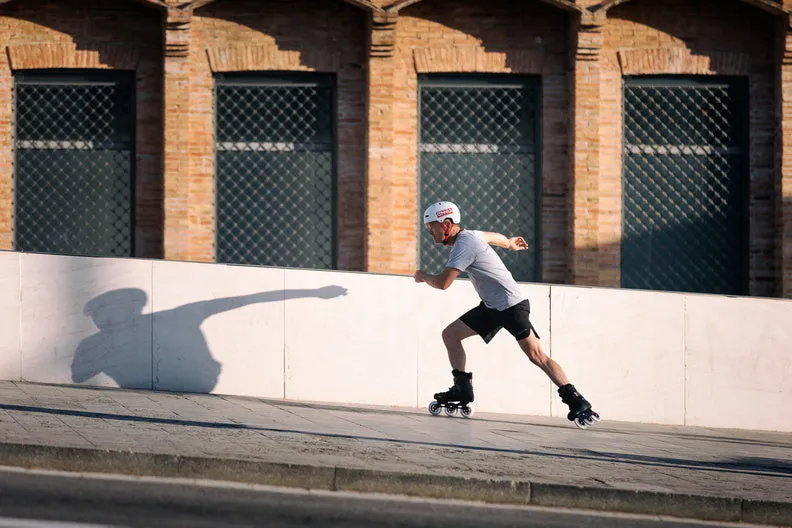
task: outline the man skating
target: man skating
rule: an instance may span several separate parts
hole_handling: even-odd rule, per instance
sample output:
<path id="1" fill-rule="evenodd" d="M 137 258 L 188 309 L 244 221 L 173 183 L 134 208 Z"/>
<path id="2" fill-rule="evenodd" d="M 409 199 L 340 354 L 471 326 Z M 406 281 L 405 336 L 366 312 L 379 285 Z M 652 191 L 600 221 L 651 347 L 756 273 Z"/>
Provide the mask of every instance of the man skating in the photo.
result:
<path id="1" fill-rule="evenodd" d="M 458 403 L 466 415 L 470 414 L 467 404 L 473 401 L 472 374 L 465 371 L 466 357 L 461 341 L 478 334 L 487 344 L 502 327 L 510 332 L 530 361 L 543 370 L 557 387 L 561 400 L 571 408 L 567 418 L 583 429 L 599 418 L 590 405 L 569 382 L 561 366 L 543 352 L 538 335 L 530 321 L 530 304 L 506 267 L 491 245 L 517 251 L 527 249 L 528 245 L 522 237 L 509 238 L 499 233 L 461 229 L 461 214 L 458 207 L 450 202 L 441 201 L 432 204 L 425 211 L 423 220 L 434 242 L 453 247 L 445 268 L 439 275 L 428 274 L 422 270 L 415 271 L 414 280 L 442 290 L 446 290 L 462 272 L 466 272 L 481 300 L 479 305 L 464 314 L 444 329 L 442 335 L 452 369 L 454 384 L 448 391 L 435 394 L 436 403 Z"/>

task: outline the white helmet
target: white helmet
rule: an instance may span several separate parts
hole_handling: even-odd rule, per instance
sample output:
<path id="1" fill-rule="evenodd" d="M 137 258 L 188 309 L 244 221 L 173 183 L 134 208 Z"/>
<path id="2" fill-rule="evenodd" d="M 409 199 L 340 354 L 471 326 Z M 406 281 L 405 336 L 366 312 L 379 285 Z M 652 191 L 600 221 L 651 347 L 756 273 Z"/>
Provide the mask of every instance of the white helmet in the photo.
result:
<path id="1" fill-rule="evenodd" d="M 450 218 L 455 224 L 459 224 L 461 220 L 461 214 L 459 208 L 454 203 L 447 201 L 442 201 L 431 204 L 425 211 L 423 218 L 424 224 L 428 224 L 434 221 L 441 222 L 446 218 Z"/>

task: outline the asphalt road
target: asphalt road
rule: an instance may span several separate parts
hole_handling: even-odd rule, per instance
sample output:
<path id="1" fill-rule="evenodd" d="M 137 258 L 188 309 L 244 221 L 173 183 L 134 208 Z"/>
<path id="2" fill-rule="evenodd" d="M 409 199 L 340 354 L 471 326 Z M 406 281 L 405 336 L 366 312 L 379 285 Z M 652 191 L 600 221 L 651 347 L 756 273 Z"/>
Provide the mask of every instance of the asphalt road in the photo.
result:
<path id="1" fill-rule="evenodd" d="M 77 476 L 54 472 L 35 472 L 2 468 L 0 472 L 0 528 L 75 528 L 73 522 L 84 528 L 88 526 L 238 527 L 247 526 L 290 527 L 427 527 L 438 528 L 536 526 L 566 528 L 586 526 L 608 528 L 704 527 L 717 524 L 672 519 L 530 507 L 507 507 L 468 502 L 442 501 L 318 491 L 297 490 L 226 483 L 197 483 L 193 481 L 172 481 L 114 476 Z"/>

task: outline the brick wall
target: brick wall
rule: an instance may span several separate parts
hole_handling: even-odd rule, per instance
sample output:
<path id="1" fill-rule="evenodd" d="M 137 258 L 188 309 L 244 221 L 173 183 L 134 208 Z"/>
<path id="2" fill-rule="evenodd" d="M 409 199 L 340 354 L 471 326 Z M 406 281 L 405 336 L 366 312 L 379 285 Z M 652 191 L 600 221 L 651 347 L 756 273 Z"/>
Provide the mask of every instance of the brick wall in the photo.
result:
<path id="1" fill-rule="evenodd" d="M 644 2 L 629 2 L 610 10 L 604 32 L 603 54 L 602 137 L 611 139 L 601 143 L 603 151 L 600 175 L 598 241 L 600 255 L 597 263 L 599 270 L 597 284 L 605 286 L 619 286 L 619 249 L 621 233 L 621 76 L 650 74 L 740 75 L 749 77 L 750 117 L 750 182 L 749 215 L 750 219 L 749 290 L 750 295 L 773 296 L 776 291 L 774 248 L 775 244 L 774 211 L 774 57 L 776 20 L 772 15 L 736 0 L 727 2 L 708 0 L 689 2 L 682 0 L 659 0 L 650 5 Z"/>
<path id="2" fill-rule="evenodd" d="M 792 21 L 789 17 L 779 18 L 777 22 L 776 61 L 776 84 L 775 88 L 777 117 L 776 122 L 776 155 L 775 194 L 774 205 L 776 209 L 776 275 L 778 284 L 777 291 L 779 295 L 792 298 Z"/>
<path id="3" fill-rule="evenodd" d="M 13 249 L 13 201 L 12 101 L 13 71 L 44 68 L 93 68 L 135 70 L 137 89 L 136 201 L 136 221 L 135 226 L 136 256 L 158 258 L 162 253 L 162 205 L 161 164 L 162 160 L 161 75 L 160 17 L 155 10 L 129 2 L 63 0 L 55 3 L 41 0 L 24 0 L 0 6 L 0 44 L 4 51 L 0 57 L 0 249 Z"/>
<path id="4" fill-rule="evenodd" d="M 428 2 L 415 5 L 402 11 L 396 28 L 395 73 L 394 129 L 395 133 L 393 179 L 390 213 L 392 232 L 391 272 L 410 273 L 418 262 L 416 238 L 424 233 L 416 233 L 418 212 L 417 193 L 418 178 L 417 167 L 418 136 L 417 75 L 423 73 L 483 72 L 542 75 L 542 206 L 541 217 L 542 281 L 563 282 L 567 268 L 568 134 L 569 84 L 567 67 L 568 51 L 568 13 L 540 2 L 517 3 L 505 0 L 494 0 L 484 3 L 473 0 L 459 0 L 454 2 Z M 438 188 L 438 200 L 443 192 Z"/>
<path id="5" fill-rule="evenodd" d="M 778 116 L 789 114 L 790 43 L 788 19 L 764 12 L 753 2 L 704 0 L 625 1 L 604 13 L 575 13 L 541 1 L 475 0 L 435 0 L 414 3 L 398 12 L 372 11 L 370 2 L 351 0 L 221 0 L 191 11 L 188 2 L 168 1 L 168 9 L 150 0 L 16 0 L 0 6 L 0 42 L 7 51 L 0 56 L 0 248 L 12 249 L 13 177 L 11 133 L 12 69 L 71 67 L 134 69 L 137 81 L 136 238 L 138 256 L 207 261 L 214 260 L 213 71 L 316 71 L 336 73 L 338 82 L 338 264 L 341 269 L 411 274 L 417 262 L 417 188 L 417 75 L 421 72 L 475 72 L 537 74 L 542 76 L 542 281 L 619 287 L 620 278 L 622 74 L 747 75 L 750 89 L 750 294 L 792 296 L 792 197 L 786 147 L 792 128 Z M 580 0 L 576 5 L 593 9 L 601 2 Z M 392 5 L 391 0 L 375 0 L 374 6 Z"/>
<path id="6" fill-rule="evenodd" d="M 337 77 L 337 157 L 338 269 L 357 270 L 363 269 L 365 107 L 364 103 L 366 23 L 365 13 L 361 9 L 339 2 L 304 0 L 262 2 L 255 0 L 218 2 L 197 10 L 193 18 L 189 60 L 190 66 L 189 197 L 189 260 L 214 261 L 214 204 L 213 125 L 213 72 L 234 71 L 314 71 L 335 73 Z"/>

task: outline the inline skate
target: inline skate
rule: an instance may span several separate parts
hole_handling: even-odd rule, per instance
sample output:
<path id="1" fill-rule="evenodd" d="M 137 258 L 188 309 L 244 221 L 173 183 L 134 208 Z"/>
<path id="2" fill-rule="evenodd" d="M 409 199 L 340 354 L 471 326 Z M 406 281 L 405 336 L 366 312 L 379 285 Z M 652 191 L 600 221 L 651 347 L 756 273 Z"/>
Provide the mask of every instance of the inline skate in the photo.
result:
<path id="1" fill-rule="evenodd" d="M 452 373 L 454 385 L 447 391 L 434 394 L 434 399 L 428 406 L 429 412 L 433 415 L 439 415 L 443 407 L 447 416 L 453 416 L 459 410 L 462 417 L 469 418 L 473 413 L 473 409 L 468 404 L 474 401 L 474 396 L 472 384 L 472 373 L 468 373 L 454 369 Z"/>
<path id="2" fill-rule="evenodd" d="M 569 406 L 570 410 L 567 416 L 569 420 L 574 422 L 579 428 L 586 429 L 595 422 L 600 422 L 600 415 L 593 410 L 591 404 L 578 392 L 572 384 L 568 384 L 559 388 L 558 392 L 563 402 Z"/>

